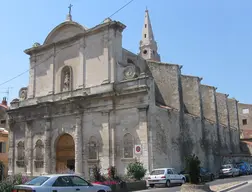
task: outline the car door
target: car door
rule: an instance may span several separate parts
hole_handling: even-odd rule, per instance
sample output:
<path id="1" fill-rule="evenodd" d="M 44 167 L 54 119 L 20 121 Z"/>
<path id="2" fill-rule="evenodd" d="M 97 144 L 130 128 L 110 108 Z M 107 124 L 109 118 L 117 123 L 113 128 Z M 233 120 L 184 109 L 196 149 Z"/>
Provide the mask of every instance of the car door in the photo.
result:
<path id="1" fill-rule="evenodd" d="M 52 186 L 52 192 L 76 192 L 76 190 L 74 190 L 72 182 L 69 178 L 68 176 L 59 176 L 56 180 Z"/>
<path id="2" fill-rule="evenodd" d="M 172 169 L 167 169 L 167 174 L 169 179 L 171 183 L 176 183 L 176 178 L 174 176 Z"/>
<path id="3" fill-rule="evenodd" d="M 78 176 L 76 176 L 72 175 L 74 176 L 69 176 L 69 179 L 70 177 L 73 185 L 73 187 L 75 192 L 96 192 L 95 187 L 90 185 L 89 183 L 80 177 Z"/>
<path id="4" fill-rule="evenodd" d="M 200 168 L 200 173 L 202 181 L 207 181 L 211 179 L 207 177 L 209 177 L 208 172 L 206 169 L 202 168 Z"/>

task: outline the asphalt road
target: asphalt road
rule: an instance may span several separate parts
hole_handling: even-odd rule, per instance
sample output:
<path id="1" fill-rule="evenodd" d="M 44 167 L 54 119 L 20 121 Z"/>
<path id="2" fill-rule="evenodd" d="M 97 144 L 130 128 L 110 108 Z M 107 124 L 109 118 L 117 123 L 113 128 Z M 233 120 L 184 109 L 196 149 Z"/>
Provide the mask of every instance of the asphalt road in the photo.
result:
<path id="1" fill-rule="evenodd" d="M 211 185 L 216 185 L 228 183 L 238 181 L 252 181 L 252 175 L 248 175 L 250 176 L 243 176 L 232 178 L 217 179 L 213 181 L 208 183 L 211 187 Z M 154 189 L 150 188 L 151 189 L 141 191 L 142 192 L 179 192 L 180 190 L 180 186 L 176 186 L 168 188 L 167 188 L 160 186 L 161 187 L 153 188 Z M 250 192 L 252 191 L 251 186 L 252 188 L 252 183 L 243 187 L 241 187 L 242 192 Z M 235 191 L 240 192 L 240 188 L 236 190 L 232 190 Z M 250 191 L 249 189 L 250 187 Z"/>
<path id="2" fill-rule="evenodd" d="M 252 183 L 250 180 L 249 184 L 243 186 L 238 188 L 231 191 L 229 192 L 251 192 L 252 190 L 251 191 L 252 187 Z"/>

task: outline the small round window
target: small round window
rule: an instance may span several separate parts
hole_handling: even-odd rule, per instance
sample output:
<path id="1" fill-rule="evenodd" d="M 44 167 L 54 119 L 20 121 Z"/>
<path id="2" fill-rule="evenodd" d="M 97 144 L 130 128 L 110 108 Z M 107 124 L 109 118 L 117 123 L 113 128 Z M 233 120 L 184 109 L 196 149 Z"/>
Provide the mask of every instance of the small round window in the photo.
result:
<path id="1" fill-rule="evenodd" d="M 147 54 L 147 50 L 144 50 L 143 53 L 146 54 Z"/>

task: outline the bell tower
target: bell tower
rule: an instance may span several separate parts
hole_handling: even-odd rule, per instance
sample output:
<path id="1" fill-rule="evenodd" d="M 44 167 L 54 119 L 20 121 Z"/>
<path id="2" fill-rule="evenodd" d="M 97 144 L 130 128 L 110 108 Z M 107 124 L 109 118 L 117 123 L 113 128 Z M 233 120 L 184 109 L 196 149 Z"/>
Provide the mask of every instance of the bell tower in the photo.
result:
<path id="1" fill-rule="evenodd" d="M 147 60 L 151 60 L 160 61 L 160 56 L 157 51 L 158 51 L 157 42 L 155 41 L 153 32 L 149 15 L 149 11 L 146 9 L 145 13 L 144 24 L 142 32 L 142 39 L 140 42 L 140 51 L 139 55 L 143 58 Z"/>

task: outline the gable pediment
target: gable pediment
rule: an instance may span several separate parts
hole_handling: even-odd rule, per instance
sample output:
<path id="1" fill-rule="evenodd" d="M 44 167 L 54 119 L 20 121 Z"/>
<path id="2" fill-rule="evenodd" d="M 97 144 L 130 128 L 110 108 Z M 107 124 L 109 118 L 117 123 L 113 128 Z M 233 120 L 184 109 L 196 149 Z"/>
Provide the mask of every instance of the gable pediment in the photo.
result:
<path id="1" fill-rule="evenodd" d="M 81 25 L 75 22 L 69 21 L 65 21 L 67 22 L 64 22 L 59 25 L 52 30 L 47 37 L 44 42 L 44 45 L 53 43 L 66 39 L 70 38 L 78 34 L 85 32 L 87 29 Z"/>

